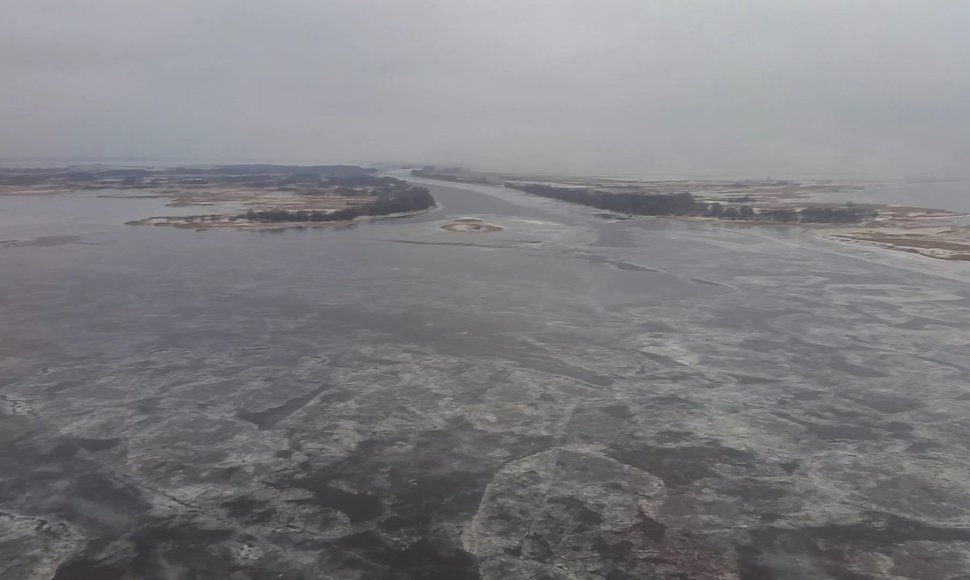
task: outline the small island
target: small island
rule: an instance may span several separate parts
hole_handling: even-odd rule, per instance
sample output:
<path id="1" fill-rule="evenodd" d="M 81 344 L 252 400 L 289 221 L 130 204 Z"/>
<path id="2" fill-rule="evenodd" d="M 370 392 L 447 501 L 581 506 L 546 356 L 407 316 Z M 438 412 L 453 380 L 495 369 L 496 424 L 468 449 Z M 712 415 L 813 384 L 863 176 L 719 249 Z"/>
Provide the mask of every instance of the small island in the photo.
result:
<path id="1" fill-rule="evenodd" d="M 325 195 L 324 205 L 311 200 L 304 200 L 292 209 L 293 204 L 274 200 L 268 204 L 263 200 L 252 200 L 256 202 L 264 201 L 259 208 L 249 208 L 244 214 L 211 214 L 192 216 L 153 217 L 127 223 L 131 225 L 166 225 L 175 227 L 197 229 L 277 229 L 340 224 L 345 224 L 361 219 L 384 217 L 406 216 L 435 207 L 435 200 L 426 188 L 409 186 L 405 182 L 391 178 L 379 178 L 383 180 L 381 188 L 352 188 L 337 195 Z"/>
<path id="2" fill-rule="evenodd" d="M 450 223 L 442 225 L 441 229 L 454 232 L 463 233 L 490 233 L 504 230 L 504 227 L 484 222 L 481 218 L 468 217 L 454 218 Z"/>
<path id="3" fill-rule="evenodd" d="M 166 198 L 170 207 L 208 207 L 204 214 L 154 216 L 127 222 L 131 225 L 155 225 L 197 230 L 230 229 L 251 229 L 260 230 L 328 226 L 352 223 L 357 220 L 408 215 L 434 208 L 437 204 L 427 188 L 412 185 L 399 179 L 377 175 L 377 169 L 348 165 L 323 165 L 305 166 L 250 164 L 203 167 L 178 167 L 159 169 L 137 168 L 25 168 L 0 172 L 0 195 L 49 195 L 96 191 L 101 198 Z"/>

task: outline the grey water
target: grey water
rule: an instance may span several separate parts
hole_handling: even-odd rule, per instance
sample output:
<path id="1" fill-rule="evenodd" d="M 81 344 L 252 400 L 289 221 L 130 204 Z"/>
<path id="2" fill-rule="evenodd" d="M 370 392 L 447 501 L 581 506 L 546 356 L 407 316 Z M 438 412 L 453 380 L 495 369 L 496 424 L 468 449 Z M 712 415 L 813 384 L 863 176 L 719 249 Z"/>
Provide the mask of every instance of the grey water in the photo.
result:
<path id="1" fill-rule="evenodd" d="M 121 578 L 125 577 L 288 578 L 780 578 L 950 578 L 970 573 L 970 389 L 970 287 L 901 258 L 873 259 L 873 252 L 814 241 L 792 228 L 748 228 L 657 219 L 610 221 L 587 209 L 497 188 L 427 183 L 442 207 L 426 214 L 335 229 L 200 232 L 123 224 L 131 219 L 176 213 L 157 199 L 104 199 L 90 193 L 0 198 L 0 240 L 18 240 L 0 252 L 0 578 Z M 450 233 L 439 226 L 460 215 L 478 217 L 505 229 L 492 234 Z"/>
<path id="2" fill-rule="evenodd" d="M 954 179 L 946 181 L 909 181 L 881 184 L 860 193 L 866 199 L 882 203 L 892 203 L 927 208 L 940 209 L 964 213 L 970 213 L 970 180 L 964 179 Z"/>

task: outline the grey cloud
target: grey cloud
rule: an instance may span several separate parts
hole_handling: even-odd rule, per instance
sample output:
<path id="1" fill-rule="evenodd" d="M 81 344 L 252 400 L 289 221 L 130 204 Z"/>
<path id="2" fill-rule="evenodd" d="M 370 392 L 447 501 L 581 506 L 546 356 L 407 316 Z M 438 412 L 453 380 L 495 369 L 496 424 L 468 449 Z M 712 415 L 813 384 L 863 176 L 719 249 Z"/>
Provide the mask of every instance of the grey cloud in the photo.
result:
<path id="1" fill-rule="evenodd" d="M 551 0 L 436 1 L 432 0 L 282 1 L 6 0 L 0 26 L 0 121 L 0 156 L 138 156 L 207 160 L 364 161 L 391 160 L 448 163 L 495 169 L 608 173 L 710 175 L 966 175 L 970 138 L 970 3 L 959 1 L 859 0 L 771 1 Z"/>

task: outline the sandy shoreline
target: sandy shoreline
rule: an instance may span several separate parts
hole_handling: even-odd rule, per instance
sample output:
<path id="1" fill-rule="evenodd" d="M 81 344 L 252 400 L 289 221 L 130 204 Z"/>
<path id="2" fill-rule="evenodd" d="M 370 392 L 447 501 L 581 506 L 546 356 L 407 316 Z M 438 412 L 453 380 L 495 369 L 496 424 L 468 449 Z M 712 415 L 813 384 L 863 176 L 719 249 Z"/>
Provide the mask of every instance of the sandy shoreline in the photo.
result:
<path id="1" fill-rule="evenodd" d="M 504 230 L 503 226 L 487 223 L 478 218 L 470 217 L 454 218 L 451 222 L 440 226 L 441 229 L 453 232 L 462 233 L 491 233 Z"/>
<path id="2" fill-rule="evenodd" d="M 691 216 L 651 216 L 661 219 L 726 224 L 754 227 L 791 227 L 819 238 L 842 244 L 879 248 L 895 252 L 904 252 L 938 260 L 958 262 L 970 262 L 970 228 L 958 224 L 953 220 L 964 215 L 932 210 L 935 214 L 902 218 L 889 216 L 881 219 L 853 225 L 784 223 L 759 220 L 724 220 L 716 218 Z"/>
<path id="3" fill-rule="evenodd" d="M 126 225 L 143 226 L 164 226 L 182 229 L 190 229 L 195 231 L 224 230 L 263 231 L 275 231 L 289 229 L 295 229 L 338 228 L 351 226 L 358 223 L 410 217 L 437 210 L 438 205 L 427 209 L 381 215 L 361 216 L 351 220 L 323 221 L 322 222 L 306 221 L 263 222 L 255 221 L 250 221 L 242 217 L 216 214 L 191 216 L 157 216 L 126 222 Z"/>

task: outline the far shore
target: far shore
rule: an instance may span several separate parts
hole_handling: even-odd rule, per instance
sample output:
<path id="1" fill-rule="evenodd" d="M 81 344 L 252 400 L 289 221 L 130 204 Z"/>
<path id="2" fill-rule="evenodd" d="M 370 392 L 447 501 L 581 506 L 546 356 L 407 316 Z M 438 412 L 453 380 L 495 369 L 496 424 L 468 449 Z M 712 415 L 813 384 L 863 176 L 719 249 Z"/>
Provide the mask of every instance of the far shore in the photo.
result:
<path id="1" fill-rule="evenodd" d="M 958 221 L 967 214 L 952 211 L 895 204 L 853 204 L 846 199 L 846 193 L 860 191 L 867 187 L 857 184 L 840 184 L 826 181 L 803 183 L 781 180 L 755 180 L 737 181 L 703 180 L 665 181 L 543 177 L 539 178 L 468 172 L 440 173 L 429 167 L 411 173 L 418 177 L 446 182 L 511 188 L 533 196 L 527 189 L 557 188 L 561 191 L 593 191 L 607 196 L 611 194 L 655 196 L 665 194 L 693 193 L 697 200 L 723 207 L 726 215 L 631 214 L 603 210 L 597 215 L 609 219 L 623 220 L 638 217 L 711 222 L 749 226 L 796 227 L 825 239 L 845 244 L 863 245 L 953 262 L 970 262 L 970 227 Z M 807 208 L 831 208 L 837 210 L 848 207 L 862 216 L 854 223 L 827 223 L 780 221 L 763 218 L 777 212 L 796 213 Z M 737 210 L 748 207 L 747 215 Z M 578 203 L 563 198 L 565 203 Z"/>
<path id="2" fill-rule="evenodd" d="M 156 216 L 125 222 L 129 225 L 150 225 L 197 230 L 251 230 L 262 231 L 346 226 L 357 222 L 410 216 L 435 209 L 437 205 L 427 188 L 415 186 L 397 178 L 379 175 L 377 169 L 350 165 L 324 165 L 302 166 L 262 164 L 244 164 L 189 167 L 158 168 L 48 167 L 0 170 L 0 196 L 49 195 L 88 192 L 103 198 L 140 199 L 168 199 L 168 207 L 206 207 L 206 214 Z"/>
<path id="3" fill-rule="evenodd" d="M 429 208 L 411 211 L 380 215 L 359 216 L 353 219 L 317 222 L 311 221 L 290 221 L 266 222 L 250 221 L 235 215 L 225 215 L 213 214 L 186 216 L 157 216 L 126 222 L 126 225 L 142 226 L 146 225 L 171 227 L 179 229 L 188 229 L 196 231 L 225 230 L 258 231 L 274 231 L 290 229 L 340 228 L 350 226 L 362 222 L 411 217 L 434 211 L 439 207 L 435 205 Z"/>

